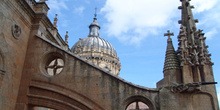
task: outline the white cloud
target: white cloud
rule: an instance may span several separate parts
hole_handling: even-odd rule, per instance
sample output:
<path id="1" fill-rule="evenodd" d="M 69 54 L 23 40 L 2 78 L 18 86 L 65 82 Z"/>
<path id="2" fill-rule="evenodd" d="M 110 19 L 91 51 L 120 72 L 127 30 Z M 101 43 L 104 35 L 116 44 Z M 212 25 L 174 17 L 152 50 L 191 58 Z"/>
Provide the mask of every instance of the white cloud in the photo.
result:
<path id="1" fill-rule="evenodd" d="M 85 9 L 85 7 L 84 6 L 81 6 L 74 8 L 74 13 L 76 13 L 80 15 L 82 15 L 82 14 Z"/>
<path id="2" fill-rule="evenodd" d="M 218 4 L 214 6 L 216 7 L 213 7 L 208 13 L 207 12 L 203 18 L 201 23 L 206 25 L 207 26 L 213 26 L 214 25 L 220 27 L 220 18 L 219 20 L 220 16 L 220 12 L 219 14 L 220 9 L 219 4 L 220 6 L 220 1 L 217 1 L 219 2 L 215 4 Z"/>
<path id="3" fill-rule="evenodd" d="M 213 28 L 212 30 L 206 33 L 207 40 L 211 40 L 214 36 L 214 34 L 215 36 L 218 32 L 216 28 Z"/>
<path id="4" fill-rule="evenodd" d="M 53 13 L 62 14 L 61 11 L 63 9 L 68 10 L 68 8 L 66 4 L 66 2 L 69 0 L 48 0 L 47 3 L 50 8 L 50 9 L 49 13 Z"/>
<path id="5" fill-rule="evenodd" d="M 210 9 L 207 11 L 203 12 L 203 14 L 200 14 L 203 16 L 200 16 L 199 20 L 199 24 L 197 26 L 202 28 L 203 29 L 205 30 L 203 31 L 208 31 L 205 36 L 206 36 L 208 40 L 212 40 L 214 36 L 215 37 L 218 33 L 219 28 L 220 30 L 220 18 L 219 20 L 220 16 L 220 9 L 219 4 L 220 6 L 220 1 L 210 0 L 210 2 L 215 2 L 215 5 L 212 6 L 211 9 Z M 205 6 L 206 3 L 205 3 L 201 6 Z M 209 7 L 209 5 L 206 6 Z M 198 7 L 194 8 L 197 9 L 197 8 Z M 208 2 L 207 4 L 209 4 Z"/>
<path id="6" fill-rule="evenodd" d="M 58 29 L 61 27 L 59 26 L 66 27 L 70 24 L 69 23 L 68 24 L 69 20 L 67 20 L 65 13 L 62 11 L 66 11 L 70 9 L 69 8 L 67 5 L 69 2 L 69 0 L 49 0 L 47 1 L 47 5 L 48 5 L 50 9 L 48 13 L 50 17 L 51 15 L 53 18 L 52 17 L 52 22 L 54 17 L 55 17 L 55 14 L 58 14 Z"/>
<path id="7" fill-rule="evenodd" d="M 195 12 L 199 12 L 197 13 L 202 12 L 204 12 L 202 11 L 208 10 L 214 7 L 216 4 L 218 0 L 207 0 L 209 1 L 205 0 L 192 0 L 191 3 L 192 4 L 195 6 Z"/>
<path id="8" fill-rule="evenodd" d="M 61 22 L 61 26 L 64 27 L 68 27 L 70 21 L 68 20 L 62 20 Z"/>
<path id="9" fill-rule="evenodd" d="M 144 39 L 148 36 L 156 34 L 160 31 L 157 31 L 167 26 L 170 28 L 176 27 L 177 23 L 176 24 L 177 19 L 174 18 L 180 17 L 180 11 L 177 10 L 177 7 L 181 5 L 181 2 L 177 0 L 106 0 L 105 6 L 101 9 L 101 12 L 105 14 L 105 18 L 107 19 L 107 23 L 104 26 L 104 28 L 110 37 L 111 36 L 115 37 L 119 40 L 128 44 L 134 44 L 139 45 L 143 39 Z M 200 19 L 201 21 L 200 25 L 205 24 L 202 26 L 213 25 L 211 24 L 216 23 L 220 24 L 220 13 L 219 15 L 220 8 L 217 8 L 219 4 L 220 6 L 220 2 L 218 0 L 191 0 L 191 4 L 195 6 L 195 8 L 194 12 L 199 13 L 205 11 L 210 11 L 203 15 L 207 17 L 199 16 L 203 18 L 204 19 Z M 212 36 L 217 33 L 218 28 L 216 28 L 207 33 L 208 37 L 213 38 L 209 36 Z M 213 8 L 216 8 L 216 10 L 213 10 Z M 175 19 L 175 21 L 171 20 Z"/>
<path id="10" fill-rule="evenodd" d="M 107 33 L 111 36 L 113 36 L 117 38 L 123 42 L 127 42 L 130 44 L 139 44 L 143 39 L 152 34 L 157 34 L 157 29 L 171 24 L 172 20 L 170 20 L 174 17 L 178 16 L 178 12 L 177 8 L 180 4 L 181 3 L 177 0 L 126 0 L 107 0 L 105 6 L 100 11 L 105 13 L 105 18 L 106 18 L 108 22 L 108 23 L 103 27 L 107 29 Z"/>

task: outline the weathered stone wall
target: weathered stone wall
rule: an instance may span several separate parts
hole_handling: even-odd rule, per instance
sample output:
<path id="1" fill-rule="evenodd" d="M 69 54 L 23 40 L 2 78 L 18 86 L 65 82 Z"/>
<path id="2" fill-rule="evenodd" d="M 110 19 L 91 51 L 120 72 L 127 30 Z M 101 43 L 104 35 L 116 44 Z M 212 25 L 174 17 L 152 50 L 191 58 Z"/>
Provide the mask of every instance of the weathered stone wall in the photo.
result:
<path id="1" fill-rule="evenodd" d="M 186 93 L 175 93 L 171 92 L 169 88 L 164 88 L 160 90 L 160 95 L 159 93 L 160 98 L 160 102 L 159 100 L 160 106 L 160 110 L 219 110 L 218 106 L 216 106 L 214 100 L 216 99 L 210 93 L 206 92 L 202 92 Z M 206 87 L 201 87 L 204 88 Z"/>
<path id="2" fill-rule="evenodd" d="M 24 64 L 28 41 L 30 30 L 30 18 L 28 14 L 22 9 L 16 1 L 17 0 L 1 0 L 0 3 L 0 53 L 2 57 L 1 67 L 2 66 L 3 67 L 0 73 L 0 109 L 3 110 L 13 110 L 15 106 L 16 100 L 18 95 L 18 91 L 19 87 Z M 13 30 L 12 27 L 16 25 L 15 24 L 20 27 L 21 30 L 15 30 L 16 26 Z"/>
<path id="3" fill-rule="evenodd" d="M 71 53 L 64 50 L 55 45 L 43 38 L 35 36 L 32 45 L 30 45 L 26 58 L 30 60 L 26 60 L 24 70 L 22 82 L 22 88 L 26 89 L 21 89 L 20 93 L 24 93 L 19 103 L 24 103 L 24 105 L 31 105 L 42 106 L 50 108 L 61 109 L 58 107 L 62 107 L 62 109 L 69 109 L 74 106 L 80 108 L 84 110 L 88 109 L 99 110 L 123 110 L 129 104 L 128 102 L 133 99 L 127 100 L 131 97 L 142 97 L 147 104 L 152 108 L 150 109 L 156 110 L 156 103 L 158 100 L 158 92 L 156 89 L 142 88 L 126 82 L 119 78 L 106 72 L 90 63 L 79 58 Z M 49 76 L 46 71 L 43 65 L 48 59 L 48 57 L 59 56 L 64 59 L 65 65 L 61 73 L 57 75 L 53 76 Z M 22 106 L 25 108 L 18 108 L 18 110 L 22 110 L 27 107 Z M 32 57 L 36 55 L 38 57 Z M 45 103 L 39 103 L 43 101 Z M 56 106 L 60 104 L 60 106 Z"/>

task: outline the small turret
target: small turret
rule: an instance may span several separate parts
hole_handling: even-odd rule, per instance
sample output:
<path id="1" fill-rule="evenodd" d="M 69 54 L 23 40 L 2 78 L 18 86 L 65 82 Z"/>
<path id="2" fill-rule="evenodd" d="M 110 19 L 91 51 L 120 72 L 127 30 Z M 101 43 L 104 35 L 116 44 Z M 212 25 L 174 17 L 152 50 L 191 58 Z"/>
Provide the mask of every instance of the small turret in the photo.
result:
<path id="1" fill-rule="evenodd" d="M 97 21 L 97 20 L 96 16 L 97 18 L 96 10 L 94 15 L 95 15 L 93 22 L 89 25 L 91 26 L 89 26 L 90 30 L 88 37 L 100 37 L 99 33 L 100 27 Z M 97 10 L 97 8 L 94 9 Z"/>
<path id="2" fill-rule="evenodd" d="M 181 76 L 179 60 L 178 59 L 177 54 L 174 49 L 172 42 L 172 38 L 171 40 L 170 36 L 174 36 L 174 35 L 172 32 L 171 34 L 169 30 L 167 32 L 169 33 L 165 33 L 164 36 L 168 36 L 167 43 L 167 48 L 166 53 L 164 66 L 163 71 L 164 75 L 164 79 L 162 79 L 159 83 L 158 81 L 157 86 L 158 88 L 170 86 L 179 84 L 180 82 L 181 84 Z"/>
<path id="3" fill-rule="evenodd" d="M 170 32 L 168 29 L 168 33 L 164 34 L 164 36 L 168 36 L 167 45 L 166 55 L 165 60 L 163 71 L 165 72 L 171 69 L 180 69 L 180 67 L 176 52 L 175 51 L 172 43 L 172 39 L 169 37 L 174 35 L 175 34 L 171 33 Z"/>

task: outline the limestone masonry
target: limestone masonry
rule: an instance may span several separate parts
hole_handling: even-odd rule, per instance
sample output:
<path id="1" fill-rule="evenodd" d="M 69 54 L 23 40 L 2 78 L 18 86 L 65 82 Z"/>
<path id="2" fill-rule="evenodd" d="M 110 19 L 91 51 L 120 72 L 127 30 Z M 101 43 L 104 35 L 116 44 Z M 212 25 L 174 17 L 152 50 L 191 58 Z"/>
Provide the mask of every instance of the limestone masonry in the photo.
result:
<path id="1" fill-rule="evenodd" d="M 103 39 L 99 33 L 100 27 L 95 13 L 94 21 L 89 26 L 90 30 L 87 37 L 81 39 L 70 49 L 68 45 L 68 32 L 66 33 L 64 41 L 58 32 L 57 27 L 58 17 L 56 14 L 52 23 L 47 16 L 49 8 L 44 0 L 37 2 L 34 0 L 0 0 L 0 110 L 219 110 L 216 90 L 212 67 L 211 55 L 206 44 L 204 34 L 201 29 L 197 29 L 196 24 L 197 20 L 194 19 L 191 9 L 195 7 L 190 5 L 190 0 L 179 0 L 183 5 L 178 7 L 182 12 L 182 17 L 179 22 L 180 26 L 180 31 L 178 37 L 179 45 L 177 50 L 174 49 L 171 37 L 174 34 L 169 31 L 164 35 L 168 37 L 167 43 L 167 47 L 163 72 L 164 78 L 157 83 L 157 88 L 150 88 L 138 86 L 128 82 L 118 77 L 121 68 L 121 64 L 114 48 L 109 42 Z"/>

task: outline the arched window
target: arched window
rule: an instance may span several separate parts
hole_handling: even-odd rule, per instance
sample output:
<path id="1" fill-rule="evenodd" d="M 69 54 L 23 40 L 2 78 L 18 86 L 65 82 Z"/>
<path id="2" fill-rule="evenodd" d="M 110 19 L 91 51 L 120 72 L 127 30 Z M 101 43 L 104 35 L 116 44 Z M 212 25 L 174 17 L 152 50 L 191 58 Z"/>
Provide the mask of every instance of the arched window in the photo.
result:
<path id="1" fill-rule="evenodd" d="M 130 97 L 124 101 L 123 108 L 123 110 L 156 110 L 156 105 L 155 107 L 154 103 L 152 103 L 153 101 L 148 98 L 141 96 L 132 96 Z"/>
<path id="2" fill-rule="evenodd" d="M 144 103 L 140 101 L 135 101 L 137 102 L 133 102 L 128 105 L 126 109 L 127 110 L 150 110 L 147 104 Z"/>
<path id="3" fill-rule="evenodd" d="M 54 109 L 42 107 L 34 107 L 33 110 L 56 110 Z"/>

